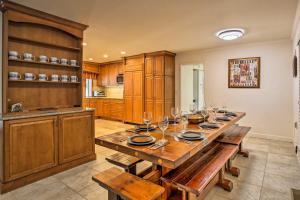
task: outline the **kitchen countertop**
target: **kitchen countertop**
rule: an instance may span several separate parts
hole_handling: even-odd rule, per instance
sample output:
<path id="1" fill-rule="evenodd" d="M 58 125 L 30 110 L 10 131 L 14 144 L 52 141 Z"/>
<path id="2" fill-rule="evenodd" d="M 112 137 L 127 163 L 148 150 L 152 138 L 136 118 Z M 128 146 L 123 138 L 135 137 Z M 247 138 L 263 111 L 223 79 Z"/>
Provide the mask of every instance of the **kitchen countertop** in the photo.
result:
<path id="1" fill-rule="evenodd" d="M 122 98 L 112 97 L 85 97 L 83 98 L 90 99 L 114 99 L 123 100 L 123 96 Z"/>
<path id="2" fill-rule="evenodd" d="M 38 117 L 49 116 L 58 115 L 69 114 L 83 112 L 91 112 L 95 110 L 94 108 L 87 108 L 77 107 L 75 108 L 65 108 L 57 109 L 42 111 L 29 111 L 19 112 L 13 113 L 1 114 L 1 119 L 2 121 L 9 120 L 20 119 Z"/>

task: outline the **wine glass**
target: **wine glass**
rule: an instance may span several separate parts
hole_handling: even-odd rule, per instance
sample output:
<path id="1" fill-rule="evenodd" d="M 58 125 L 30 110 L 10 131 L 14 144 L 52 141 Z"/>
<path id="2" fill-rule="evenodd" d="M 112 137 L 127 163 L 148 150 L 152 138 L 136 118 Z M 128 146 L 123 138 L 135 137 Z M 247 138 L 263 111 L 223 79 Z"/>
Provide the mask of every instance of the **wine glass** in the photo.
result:
<path id="1" fill-rule="evenodd" d="M 204 119 L 203 123 L 204 122 L 205 124 L 206 118 L 208 115 L 208 111 L 206 107 L 203 107 L 201 111 L 201 115 L 202 115 Z"/>
<path id="2" fill-rule="evenodd" d="M 161 140 L 159 141 L 161 144 L 165 144 L 167 141 L 165 138 L 165 132 L 168 127 L 169 121 L 168 122 L 168 118 L 169 117 L 165 116 L 161 118 L 158 123 L 158 126 L 162 132 L 163 136 Z"/>
<path id="3" fill-rule="evenodd" d="M 147 135 L 151 135 L 149 133 L 149 125 L 151 125 L 152 119 L 152 113 L 150 112 L 144 112 L 143 119 L 143 120 L 147 127 Z"/>
<path id="4" fill-rule="evenodd" d="M 182 133 L 185 133 L 187 129 L 188 121 L 188 115 L 182 115 L 181 118 L 181 123 L 183 127 Z"/>
<path id="5" fill-rule="evenodd" d="M 224 105 L 223 104 L 222 109 L 224 113 L 225 116 L 227 112 L 227 107 L 228 106 Z"/>
<path id="6" fill-rule="evenodd" d="M 214 122 L 218 121 L 217 120 L 217 113 L 219 109 L 217 106 L 213 106 L 212 109 L 212 110 L 214 113 Z"/>
<path id="7" fill-rule="evenodd" d="M 171 114 L 174 119 L 174 126 L 176 124 L 176 120 L 180 114 L 179 108 L 177 107 L 172 107 L 171 110 Z"/>
<path id="8" fill-rule="evenodd" d="M 189 107 L 191 114 L 195 114 L 196 110 L 196 104 L 190 104 Z"/>

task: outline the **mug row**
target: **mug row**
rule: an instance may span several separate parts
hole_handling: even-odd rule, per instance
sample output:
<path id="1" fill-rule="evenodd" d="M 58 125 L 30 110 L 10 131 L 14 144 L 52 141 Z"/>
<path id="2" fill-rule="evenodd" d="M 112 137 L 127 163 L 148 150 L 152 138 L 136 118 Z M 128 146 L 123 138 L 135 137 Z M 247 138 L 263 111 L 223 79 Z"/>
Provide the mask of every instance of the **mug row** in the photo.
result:
<path id="1" fill-rule="evenodd" d="M 41 55 L 37 58 L 39 58 L 39 62 L 44 62 L 42 63 L 49 62 L 52 64 L 60 64 L 65 65 L 78 66 L 79 64 L 80 63 L 76 60 L 69 60 L 65 58 L 58 59 L 57 57 L 52 57 L 48 58 L 48 57 L 44 55 Z M 9 51 L 9 59 L 14 59 L 12 60 L 20 59 L 21 57 L 18 53 L 17 51 Z M 23 56 L 23 60 L 28 61 L 34 61 L 35 59 L 35 58 L 32 53 L 24 53 Z"/>
<path id="2" fill-rule="evenodd" d="M 60 76 L 56 74 L 52 74 L 50 77 L 51 82 L 52 81 L 71 82 L 78 82 L 78 77 L 74 75 L 70 76 L 66 75 L 62 75 Z M 48 81 L 49 79 L 47 75 L 45 74 L 38 74 L 38 77 L 37 77 L 32 73 L 26 73 L 23 75 L 23 79 L 26 80 L 31 81 L 35 80 L 44 81 Z M 18 72 L 9 72 L 9 80 L 20 80 L 22 79 L 22 75 Z"/>

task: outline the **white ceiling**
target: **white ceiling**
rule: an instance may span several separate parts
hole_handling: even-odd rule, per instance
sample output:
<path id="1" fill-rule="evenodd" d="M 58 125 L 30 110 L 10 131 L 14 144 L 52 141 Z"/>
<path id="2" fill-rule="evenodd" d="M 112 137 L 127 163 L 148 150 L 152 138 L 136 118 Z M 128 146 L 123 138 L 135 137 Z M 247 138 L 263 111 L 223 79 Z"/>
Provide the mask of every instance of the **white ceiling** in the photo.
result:
<path id="1" fill-rule="evenodd" d="M 189 50 L 210 48 L 241 43 L 256 42 L 279 39 L 285 39 L 290 37 L 298 0 L 41 0 L 13 0 L 16 2 L 53 14 L 89 25 L 89 27 L 85 33 L 85 41 L 89 44 L 84 49 L 84 58 L 87 59 L 91 57 L 96 61 L 103 62 L 121 58 L 120 51 L 124 50 L 128 55 L 161 50 L 168 50 L 176 53 Z M 233 27 L 241 27 L 246 29 L 246 35 L 242 38 L 235 41 L 221 41 L 214 36 L 215 32 L 223 28 L 230 28 Z M 103 58 L 103 54 L 108 54 L 110 58 Z"/>

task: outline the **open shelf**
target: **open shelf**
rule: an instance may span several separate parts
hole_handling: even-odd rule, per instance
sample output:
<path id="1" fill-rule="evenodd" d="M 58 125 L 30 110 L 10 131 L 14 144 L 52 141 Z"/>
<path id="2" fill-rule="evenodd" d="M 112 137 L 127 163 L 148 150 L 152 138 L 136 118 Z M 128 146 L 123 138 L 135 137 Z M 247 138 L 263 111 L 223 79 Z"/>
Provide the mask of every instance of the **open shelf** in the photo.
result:
<path id="1" fill-rule="evenodd" d="M 80 68 L 80 66 L 65 65 L 61 64 L 57 63 L 59 64 L 54 64 L 49 62 L 45 62 L 33 61 L 28 61 L 20 59 L 7 59 L 11 62 L 27 63 L 34 64 L 42 65 L 46 65 L 60 67 L 65 67 L 76 68 Z"/>
<path id="2" fill-rule="evenodd" d="M 40 45 L 56 48 L 68 50 L 75 51 L 81 51 L 81 48 L 75 47 L 64 46 L 62 45 L 50 43 L 36 40 L 24 38 L 13 36 L 8 36 L 8 39 L 11 40 L 19 42 L 31 43 L 32 44 Z"/>
<path id="3" fill-rule="evenodd" d="M 60 84 L 80 84 L 80 82 L 69 82 L 53 81 L 47 81 L 31 80 L 7 80 L 10 82 L 20 82 L 35 83 L 45 83 Z"/>

